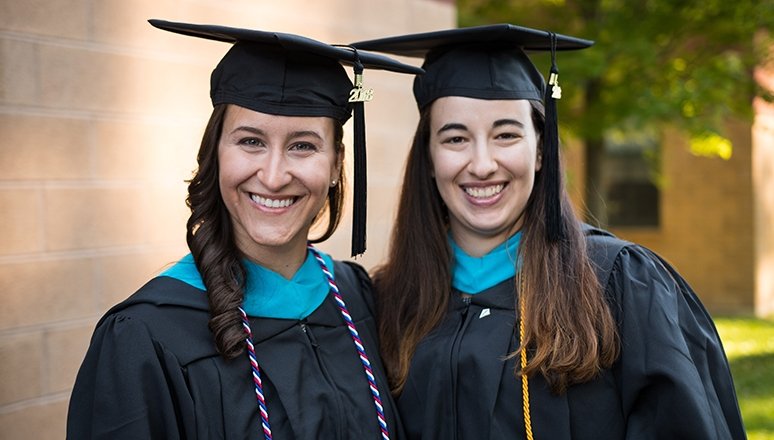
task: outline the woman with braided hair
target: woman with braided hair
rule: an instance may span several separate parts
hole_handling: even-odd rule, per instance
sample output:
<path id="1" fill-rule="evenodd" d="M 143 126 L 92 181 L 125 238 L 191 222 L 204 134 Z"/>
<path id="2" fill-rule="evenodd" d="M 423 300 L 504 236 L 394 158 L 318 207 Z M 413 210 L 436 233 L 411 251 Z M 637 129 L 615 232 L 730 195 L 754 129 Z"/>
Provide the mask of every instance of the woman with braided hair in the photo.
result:
<path id="1" fill-rule="evenodd" d="M 363 147 L 362 102 L 348 102 L 359 91 L 362 68 L 377 68 L 401 72 L 422 72 L 385 57 L 322 43 L 295 35 L 151 20 L 155 27 L 182 34 L 234 43 L 212 73 L 211 96 L 214 108 L 198 153 L 198 168 L 189 185 L 187 239 L 191 253 L 111 310 L 99 322 L 74 385 L 68 416 L 67 436 L 73 440 L 94 439 L 394 439 L 401 438 L 401 426 L 391 398 L 379 356 L 369 277 L 358 264 L 335 261 L 308 243 L 326 240 L 338 226 L 343 196 L 343 125 L 355 108 L 356 149 Z M 309 238 L 310 228 L 327 213 L 327 228 L 319 238 Z M 356 67 L 356 88 L 340 63 Z M 355 253 L 365 249 L 362 233 L 353 238 Z M 356 186 L 363 170 L 356 166 Z"/>

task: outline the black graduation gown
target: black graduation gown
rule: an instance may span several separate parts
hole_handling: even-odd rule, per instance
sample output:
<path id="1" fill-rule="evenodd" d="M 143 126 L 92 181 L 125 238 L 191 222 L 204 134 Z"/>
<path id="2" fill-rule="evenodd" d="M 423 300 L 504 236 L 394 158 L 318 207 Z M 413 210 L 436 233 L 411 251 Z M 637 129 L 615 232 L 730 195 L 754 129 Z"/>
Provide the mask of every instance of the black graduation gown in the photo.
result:
<path id="1" fill-rule="evenodd" d="M 127 300 L 111 309 L 98 324 L 74 386 L 68 414 L 67 435 L 72 440 L 95 439 L 263 439 L 250 365 L 246 354 L 227 362 L 216 351 L 212 335 L 208 329 L 209 312 L 204 292 L 176 279 L 162 276 L 152 280 Z M 256 355 L 261 370 L 271 429 L 275 439 L 381 439 L 371 392 L 350 334 L 333 300 L 329 296 L 319 308 L 304 320 L 250 318 Z M 369 279 L 360 266 L 335 262 L 337 283 L 369 356 L 380 391 L 391 438 L 401 438 L 399 422 L 378 354 L 377 337 Z"/>
<path id="2" fill-rule="evenodd" d="M 620 357 L 611 369 L 605 370 L 595 380 L 570 387 L 564 395 L 552 395 L 542 375 L 528 379 L 533 433 L 536 440 L 681 439 L 687 440 L 744 439 L 745 435 L 727 360 L 713 323 L 694 293 L 681 277 L 655 255 L 644 248 L 602 235 L 589 236 L 590 250 L 619 326 L 622 348 Z M 412 361 L 406 385 L 397 402 L 407 436 L 412 439 L 472 440 L 525 438 L 521 383 L 513 374 L 518 358 L 504 359 L 518 347 L 514 291 L 514 279 L 510 279 L 465 300 L 454 290 L 445 321 L 419 344 Z"/>

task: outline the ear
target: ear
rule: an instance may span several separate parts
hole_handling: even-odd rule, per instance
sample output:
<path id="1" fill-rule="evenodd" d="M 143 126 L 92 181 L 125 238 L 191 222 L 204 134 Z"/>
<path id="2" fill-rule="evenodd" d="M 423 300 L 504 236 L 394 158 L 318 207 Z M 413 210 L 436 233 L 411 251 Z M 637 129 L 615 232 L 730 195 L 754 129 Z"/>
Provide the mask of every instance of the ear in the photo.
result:
<path id="1" fill-rule="evenodd" d="M 542 141 L 538 143 L 541 145 L 537 148 L 536 157 L 535 168 L 535 172 L 537 172 L 541 170 L 542 166 L 542 156 L 543 158 L 542 151 Z"/>
<path id="2" fill-rule="evenodd" d="M 338 149 L 335 162 L 333 175 L 335 179 L 341 181 L 341 177 L 342 173 L 343 163 L 345 155 L 345 149 L 343 144 L 341 144 Z"/>

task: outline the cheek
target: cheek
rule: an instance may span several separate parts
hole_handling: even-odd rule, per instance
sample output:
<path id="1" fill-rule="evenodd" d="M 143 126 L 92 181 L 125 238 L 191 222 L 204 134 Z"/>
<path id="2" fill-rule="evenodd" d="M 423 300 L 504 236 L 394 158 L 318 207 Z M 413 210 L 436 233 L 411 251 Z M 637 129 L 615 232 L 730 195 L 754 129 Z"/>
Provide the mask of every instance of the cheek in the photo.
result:
<path id="1" fill-rule="evenodd" d="M 248 181 L 254 174 L 256 165 L 237 151 L 230 151 L 226 150 L 219 153 L 218 158 L 218 179 L 220 194 L 224 202 L 228 205 L 239 204 L 240 200 L 238 192 L 241 185 Z"/>
<path id="2" fill-rule="evenodd" d="M 528 174 L 532 176 L 540 169 L 540 158 L 536 157 L 534 152 L 524 158 L 524 166 L 523 164 L 525 174 Z"/>
<path id="3" fill-rule="evenodd" d="M 218 176 L 219 194 L 229 211 L 231 211 L 234 205 L 238 204 L 238 198 L 236 195 L 236 190 L 237 184 L 234 180 L 232 175 L 230 175 L 227 168 L 225 169 L 221 166 L 219 166 Z"/>
<path id="4" fill-rule="evenodd" d="M 220 151 L 218 154 L 218 182 L 222 193 L 228 185 L 228 172 L 229 168 L 228 164 L 229 162 L 227 157 Z"/>
<path id="5" fill-rule="evenodd" d="M 222 192 L 223 191 L 235 185 L 236 176 L 239 172 L 239 168 L 234 166 L 237 164 L 229 154 L 219 154 L 218 167 L 218 178 Z"/>
<path id="6" fill-rule="evenodd" d="M 333 161 L 327 160 L 322 160 L 318 161 L 311 161 L 305 164 L 295 172 L 295 177 L 305 185 L 311 192 L 316 193 L 327 194 L 331 181 L 340 179 L 338 173 L 339 169 L 338 165 Z"/>
<path id="7" fill-rule="evenodd" d="M 455 171 L 459 168 L 458 160 L 455 160 L 455 155 L 447 151 L 435 151 L 431 148 L 430 154 L 431 168 L 431 176 L 436 179 L 437 182 L 448 180 L 453 178 L 459 171 Z"/>

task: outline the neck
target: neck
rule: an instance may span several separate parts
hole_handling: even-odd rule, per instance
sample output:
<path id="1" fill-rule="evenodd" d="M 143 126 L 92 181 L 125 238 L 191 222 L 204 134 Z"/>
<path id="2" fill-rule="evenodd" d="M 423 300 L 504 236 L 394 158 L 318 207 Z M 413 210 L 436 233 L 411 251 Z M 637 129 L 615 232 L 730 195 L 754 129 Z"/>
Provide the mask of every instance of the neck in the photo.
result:
<path id="1" fill-rule="evenodd" d="M 468 255 L 472 257 L 481 257 L 489 253 L 498 246 L 502 244 L 517 232 L 520 228 L 516 228 L 501 233 L 489 236 L 472 236 L 468 234 L 455 234 L 454 228 L 451 228 L 451 235 L 456 245 L 464 251 Z"/>
<path id="2" fill-rule="evenodd" d="M 464 228 L 456 222 L 450 222 L 450 233 L 456 244 L 468 255 L 472 257 L 482 257 L 507 240 L 515 234 L 522 228 L 523 221 L 523 212 L 512 226 L 506 229 L 493 232 L 489 235 L 474 233 Z"/>
<path id="3" fill-rule="evenodd" d="M 306 259 L 307 253 L 306 242 L 299 244 L 289 244 L 282 246 L 266 246 L 254 245 L 247 249 L 241 249 L 245 257 L 257 264 L 263 267 L 279 274 L 288 280 L 292 279 L 295 274 L 302 265 Z"/>
<path id="4" fill-rule="evenodd" d="M 506 237 L 494 237 L 486 239 L 475 239 L 471 240 L 464 236 L 458 237 L 452 233 L 452 236 L 456 244 L 468 255 L 472 257 L 480 257 L 489 253 L 493 249 L 505 241 Z"/>

